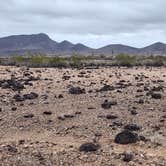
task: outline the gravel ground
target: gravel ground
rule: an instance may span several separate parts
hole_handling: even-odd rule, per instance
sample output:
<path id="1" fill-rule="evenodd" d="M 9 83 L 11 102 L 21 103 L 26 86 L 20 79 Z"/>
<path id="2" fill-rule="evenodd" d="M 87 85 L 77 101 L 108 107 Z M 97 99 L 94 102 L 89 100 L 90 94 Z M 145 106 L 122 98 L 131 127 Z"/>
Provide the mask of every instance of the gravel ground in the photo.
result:
<path id="1" fill-rule="evenodd" d="M 39 166 L 117 166 L 166 166 L 166 96 L 165 92 L 166 84 L 166 68 L 147 68 L 143 67 L 125 68 L 111 67 L 113 68 L 83 69 L 57 69 L 51 68 L 47 69 L 43 68 L 33 68 L 4 66 L 0 66 L 0 166 Z"/>

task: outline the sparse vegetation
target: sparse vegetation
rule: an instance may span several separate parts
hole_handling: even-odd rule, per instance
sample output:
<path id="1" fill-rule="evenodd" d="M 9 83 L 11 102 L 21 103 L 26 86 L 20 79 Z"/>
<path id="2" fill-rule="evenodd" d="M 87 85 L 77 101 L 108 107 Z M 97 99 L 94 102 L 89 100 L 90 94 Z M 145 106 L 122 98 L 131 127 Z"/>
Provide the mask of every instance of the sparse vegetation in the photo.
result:
<path id="1" fill-rule="evenodd" d="M 82 56 L 74 55 L 69 59 L 70 63 L 69 61 L 70 66 L 79 68 L 79 67 L 83 66 L 83 62 L 84 58 Z"/>
<path id="2" fill-rule="evenodd" d="M 130 67 L 136 65 L 136 56 L 131 56 L 123 54 L 120 54 L 116 56 L 116 60 L 118 65 L 121 66 L 125 66 Z"/>
<path id="3" fill-rule="evenodd" d="M 123 54 L 119 54 L 121 55 L 113 56 L 105 56 L 101 55 L 95 56 L 96 55 L 91 56 L 87 56 L 75 55 L 67 57 L 59 56 L 52 56 L 40 55 L 20 56 L 16 56 L 0 58 L 0 64 L 3 65 L 14 65 L 19 66 L 38 67 L 69 67 L 80 68 L 86 66 L 123 66 L 127 67 L 138 66 L 152 66 L 156 67 L 165 66 L 166 64 L 166 57 L 162 56 L 134 56 Z"/>

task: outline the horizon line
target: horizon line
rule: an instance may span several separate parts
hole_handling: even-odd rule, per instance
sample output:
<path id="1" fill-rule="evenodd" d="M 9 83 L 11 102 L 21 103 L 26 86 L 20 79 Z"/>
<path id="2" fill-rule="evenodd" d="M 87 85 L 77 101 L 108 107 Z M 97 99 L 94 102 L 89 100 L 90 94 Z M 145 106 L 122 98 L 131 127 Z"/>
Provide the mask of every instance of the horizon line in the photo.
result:
<path id="1" fill-rule="evenodd" d="M 131 46 L 131 45 L 120 43 L 116 43 L 108 44 L 95 48 L 89 46 L 80 42 L 75 42 L 77 43 L 71 42 L 72 41 L 66 39 L 59 41 L 57 41 L 53 39 L 46 33 L 40 32 L 42 33 L 37 33 L 17 34 L 2 36 L 0 36 L 0 39 L 11 37 L 16 36 L 24 36 L 39 35 L 45 35 L 49 37 L 50 39 L 59 44 L 64 42 L 68 42 L 74 45 L 76 45 L 80 44 L 85 46 L 89 48 L 94 50 L 103 48 L 109 46 L 113 46 L 118 45 L 125 46 L 137 49 L 142 49 L 150 46 L 156 44 L 166 44 L 165 42 L 158 41 L 154 42 L 153 42 L 142 47 Z"/>

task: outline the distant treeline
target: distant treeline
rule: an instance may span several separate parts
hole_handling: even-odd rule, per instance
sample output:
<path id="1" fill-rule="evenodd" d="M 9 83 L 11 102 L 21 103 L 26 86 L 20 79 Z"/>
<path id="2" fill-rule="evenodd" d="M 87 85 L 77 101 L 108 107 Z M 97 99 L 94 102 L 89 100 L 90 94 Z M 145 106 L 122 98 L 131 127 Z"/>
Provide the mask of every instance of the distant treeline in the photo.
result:
<path id="1" fill-rule="evenodd" d="M 19 56 L 3 57 L 0 58 L 0 65 L 24 66 L 33 67 L 72 67 L 77 68 L 86 67 L 111 66 L 124 66 L 128 67 L 137 66 L 153 66 L 155 67 L 166 66 L 166 57 L 162 56 L 132 56 L 124 54 L 120 54 L 116 56 L 106 56 L 102 55 L 98 56 L 87 56 L 75 55 L 68 57 L 60 57 L 62 56 L 57 57 L 42 55 Z"/>

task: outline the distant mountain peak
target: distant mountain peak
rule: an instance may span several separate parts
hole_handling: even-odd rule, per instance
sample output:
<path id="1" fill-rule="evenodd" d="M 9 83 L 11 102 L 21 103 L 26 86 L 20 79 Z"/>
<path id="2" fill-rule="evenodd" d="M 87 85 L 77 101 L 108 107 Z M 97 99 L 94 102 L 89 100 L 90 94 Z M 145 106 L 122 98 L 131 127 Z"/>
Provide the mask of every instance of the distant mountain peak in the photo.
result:
<path id="1" fill-rule="evenodd" d="M 85 44 L 78 43 L 74 46 L 77 47 L 85 47 L 90 48 L 84 45 Z"/>
<path id="2" fill-rule="evenodd" d="M 166 45 L 166 44 L 161 42 L 157 42 L 155 43 L 154 43 L 146 47 L 143 48 L 147 48 L 152 47 L 156 48 L 165 47 Z"/>
<path id="3" fill-rule="evenodd" d="M 87 46 L 81 43 L 74 44 L 66 40 L 62 41 L 63 42 L 58 43 L 50 38 L 47 34 L 43 33 L 37 33 L 39 34 L 23 35 L 16 35 L 0 38 L 0 56 L 13 55 L 23 55 L 31 53 L 40 53 L 56 55 L 73 55 L 73 53 L 77 53 L 83 55 L 88 55 L 92 53 L 92 52 L 97 55 L 116 55 L 122 53 L 132 55 L 166 55 L 166 44 L 161 42 L 157 42 L 153 44 L 143 48 L 137 48 L 121 44 L 114 44 L 108 45 L 98 49 L 94 49 Z"/>
<path id="4" fill-rule="evenodd" d="M 161 42 L 157 42 L 153 44 L 160 45 L 164 45 L 166 43 Z"/>
<path id="5" fill-rule="evenodd" d="M 66 40 L 63 41 L 58 44 L 65 45 L 72 45 L 74 44 Z"/>
<path id="6" fill-rule="evenodd" d="M 49 36 L 47 34 L 43 33 L 38 33 L 40 34 L 36 34 L 28 35 L 29 36 L 25 35 L 25 36 L 29 37 L 27 36 L 34 38 L 38 38 L 40 41 L 40 39 L 43 40 L 51 40 Z"/>

